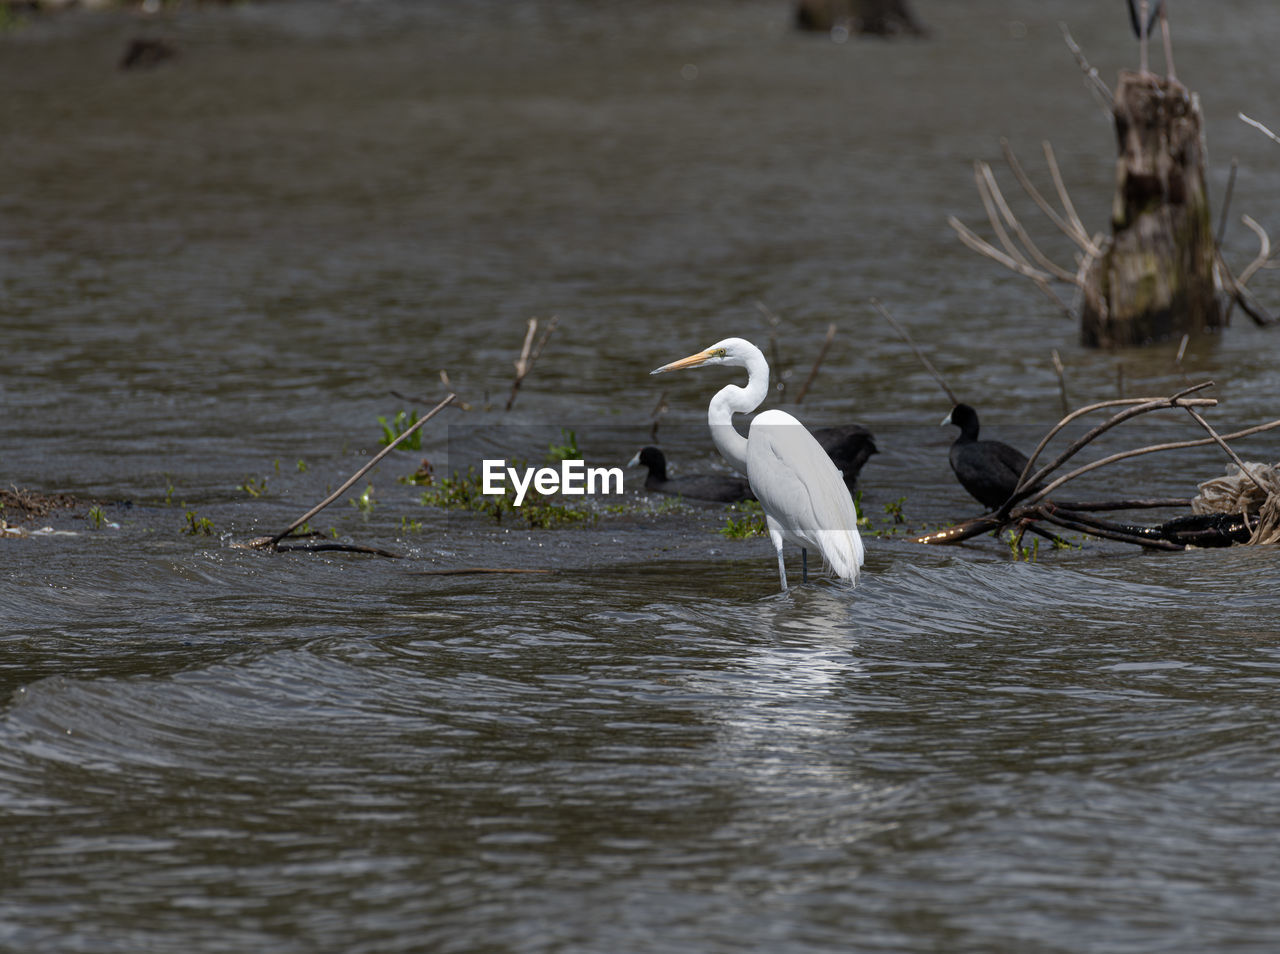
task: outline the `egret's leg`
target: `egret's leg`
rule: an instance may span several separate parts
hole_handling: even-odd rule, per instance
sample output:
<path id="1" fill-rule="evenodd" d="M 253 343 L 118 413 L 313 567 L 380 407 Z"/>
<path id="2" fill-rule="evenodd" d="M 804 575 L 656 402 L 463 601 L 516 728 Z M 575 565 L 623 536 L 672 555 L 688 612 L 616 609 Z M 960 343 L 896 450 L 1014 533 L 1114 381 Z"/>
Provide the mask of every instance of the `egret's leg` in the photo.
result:
<path id="1" fill-rule="evenodd" d="M 1176 80 L 1175 70 L 1173 62 L 1171 38 L 1166 6 L 1162 4 L 1160 8 L 1160 18 L 1166 65 L 1166 72 L 1169 80 Z"/>
<path id="2" fill-rule="evenodd" d="M 782 592 L 788 591 L 783 551 L 784 540 L 780 527 L 772 517 L 766 514 L 766 522 L 771 540 L 777 554 L 779 574 Z"/>
<path id="3" fill-rule="evenodd" d="M 802 547 L 802 582 L 807 583 L 807 549 Z"/>
<path id="4" fill-rule="evenodd" d="M 1148 13 L 1148 0 L 1139 0 L 1139 29 L 1140 51 L 1140 73 L 1144 75 L 1148 74 L 1148 35 L 1147 31 Z"/>

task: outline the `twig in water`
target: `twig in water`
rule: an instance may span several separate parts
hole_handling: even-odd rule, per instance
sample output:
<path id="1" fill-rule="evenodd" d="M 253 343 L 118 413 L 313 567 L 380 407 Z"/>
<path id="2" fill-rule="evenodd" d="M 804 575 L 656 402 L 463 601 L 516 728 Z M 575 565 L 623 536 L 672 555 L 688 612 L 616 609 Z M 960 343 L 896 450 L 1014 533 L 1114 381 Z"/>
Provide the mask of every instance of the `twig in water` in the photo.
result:
<path id="1" fill-rule="evenodd" d="M 1052 349 L 1052 359 L 1059 386 L 1060 397 L 1064 416 L 1070 413 L 1070 409 L 1065 380 L 1065 370 L 1059 355 L 1057 349 Z"/>
<path id="2" fill-rule="evenodd" d="M 1227 184 L 1224 195 L 1223 205 L 1215 241 L 1220 248 L 1224 240 L 1228 222 L 1228 216 L 1238 169 L 1238 159 L 1233 156 Z"/>
<path id="3" fill-rule="evenodd" d="M 1020 163 L 1007 139 L 1001 138 L 1001 146 L 1006 161 L 1024 191 L 1059 230 L 1074 242 L 1088 255 L 1095 257 L 1100 254 L 1100 249 L 1084 229 L 1065 190 L 1065 186 L 1060 185 L 1061 179 L 1060 172 L 1054 176 L 1055 185 L 1059 190 L 1060 198 L 1066 196 L 1067 219 L 1060 215 L 1034 185 Z M 1047 156 L 1052 156 L 1052 146 L 1046 141 L 1042 144 Z M 1050 166 L 1051 170 L 1057 170 L 1056 158 Z M 1079 285 L 1079 279 L 1073 279 Z"/>
<path id="4" fill-rule="evenodd" d="M 1048 140 L 1043 140 L 1042 145 L 1042 150 L 1054 184 L 1065 212 L 1074 229 L 1079 235 L 1088 236 L 1080 217 L 1077 212 L 1066 188 L 1052 145 Z"/>
<path id="5" fill-rule="evenodd" d="M 1280 137 L 1270 129 L 1262 123 L 1247 116 L 1242 112 L 1238 114 L 1238 118 L 1247 124 L 1257 129 L 1273 141 L 1280 144 Z"/>
<path id="6" fill-rule="evenodd" d="M 558 323 L 558 317 L 553 316 L 548 322 L 536 345 L 533 344 L 539 321 L 536 317 L 528 319 L 528 325 L 520 356 L 515 363 L 516 373 L 506 405 L 505 410 L 510 411 L 515 401 L 519 390 L 525 377 L 531 372 L 548 340 Z"/>
<path id="7" fill-rule="evenodd" d="M 291 546 L 278 546 L 274 549 L 280 552 L 289 552 L 302 551 L 306 552 L 323 551 L 335 551 L 365 553 L 390 558 L 403 558 L 403 554 L 375 547 L 353 544 L 331 543 L 312 544 Z"/>
<path id="8" fill-rule="evenodd" d="M 1057 294 L 1050 283 L 1050 274 L 1018 260 L 991 245 L 966 226 L 956 216 L 949 216 L 948 223 L 956 233 L 961 242 L 972 250 L 988 257 L 1035 283 L 1059 308 L 1066 316 L 1072 317 L 1071 309 Z"/>
<path id="9" fill-rule="evenodd" d="M 1104 105 L 1108 116 L 1110 118 L 1113 95 L 1110 89 L 1100 76 L 1097 70 L 1088 63 L 1081 49 L 1071 35 L 1065 23 L 1058 23 L 1063 36 L 1064 41 L 1076 60 L 1085 76 L 1086 82 Z"/>
<path id="10" fill-rule="evenodd" d="M 782 319 L 764 303 L 758 300 L 754 304 L 768 322 L 770 327 L 769 336 L 770 359 L 771 367 L 778 369 L 774 386 L 780 401 L 785 393 L 786 383 L 778 343 L 778 331 Z"/>
<path id="11" fill-rule="evenodd" d="M 871 298 L 870 303 L 891 325 L 911 348 L 926 369 L 940 386 L 954 405 L 961 403 L 954 393 L 933 365 L 917 346 L 905 328 L 897 322 L 884 305 L 877 298 Z"/>
<path id="12" fill-rule="evenodd" d="M 1246 466 L 1244 462 L 1219 434 L 1213 428 L 1194 407 L 1187 407 L 1186 410 L 1230 457 L 1240 470 L 1262 493 L 1265 500 L 1270 495 L 1269 491 Z"/>
<path id="13" fill-rule="evenodd" d="M 797 405 L 801 404 L 816 376 L 836 333 L 837 327 L 835 323 L 829 323 L 825 338 L 809 374 L 798 391 L 794 401 Z"/>
<path id="14" fill-rule="evenodd" d="M 1257 237 L 1259 241 L 1259 252 L 1255 258 L 1240 274 L 1236 279 L 1237 285 L 1246 285 L 1256 272 L 1267 265 L 1271 257 L 1272 249 L 1268 233 L 1258 222 L 1248 215 L 1243 215 L 1241 220 Z"/>
<path id="15" fill-rule="evenodd" d="M 256 539 L 249 544 L 252 548 L 264 549 L 277 549 L 280 542 L 291 533 L 334 502 L 400 444 L 408 438 L 455 399 L 455 395 L 450 393 L 437 405 L 392 441 L 325 499 L 305 513 L 276 536 Z"/>
<path id="16" fill-rule="evenodd" d="M 1190 333 L 1184 333 L 1175 357 L 1174 365 L 1176 370 L 1181 374 L 1185 383 L 1190 384 L 1190 379 L 1183 367 L 1183 360 L 1190 338 Z"/>
<path id="17" fill-rule="evenodd" d="M 1173 445 L 1161 446 L 1136 452 L 1126 452 L 1086 466 L 1059 478 L 1038 493 L 1033 489 L 1088 444 L 1107 431 L 1132 418 L 1151 411 L 1193 404 L 1204 406 L 1215 406 L 1218 400 L 1210 398 L 1196 398 L 1186 399 L 1186 395 L 1212 386 L 1214 382 L 1209 381 L 1185 389 L 1168 398 L 1122 399 L 1097 403 L 1077 410 L 1063 418 L 1039 443 L 1028 460 L 1015 493 L 1000 509 L 1007 512 L 1013 506 L 1034 493 L 1029 503 L 1034 504 L 1067 481 L 1106 463 L 1155 450 L 1172 449 Z M 1051 439 L 1073 420 L 1091 411 L 1118 406 L 1127 407 L 1073 442 L 1055 460 L 1032 473 L 1035 462 Z"/>
<path id="18" fill-rule="evenodd" d="M 668 390 L 664 389 L 661 394 L 651 414 L 652 423 L 650 431 L 650 436 L 651 442 L 656 444 L 658 440 L 657 436 L 659 424 L 661 419 L 669 409 L 669 405 L 667 400 Z"/>

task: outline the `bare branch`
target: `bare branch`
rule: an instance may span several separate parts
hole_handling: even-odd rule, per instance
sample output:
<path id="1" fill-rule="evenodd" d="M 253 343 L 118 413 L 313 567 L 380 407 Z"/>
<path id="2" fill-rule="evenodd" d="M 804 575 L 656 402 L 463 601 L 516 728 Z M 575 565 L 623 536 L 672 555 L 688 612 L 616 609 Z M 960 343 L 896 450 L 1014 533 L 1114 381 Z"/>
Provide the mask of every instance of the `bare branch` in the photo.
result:
<path id="1" fill-rule="evenodd" d="M 1063 484 L 1097 468 L 1126 459 L 1153 453 L 1210 445 L 1217 442 L 1211 437 L 1201 439 L 1153 445 L 1115 454 L 1084 466 L 1054 481 L 1032 499 L 1032 503 L 1041 500 Z M 1223 440 L 1229 441 L 1264 431 L 1280 428 L 1280 420 L 1275 420 L 1246 430 L 1222 436 Z"/>
<path id="2" fill-rule="evenodd" d="M 1110 400 L 1087 405 L 1066 415 L 1043 437 L 1034 450 L 1019 480 L 1018 489 L 1036 484 L 1087 443 L 1111 427 L 1123 422 L 1123 419 L 1106 422 L 1084 436 L 1058 460 L 1029 479 L 1028 475 L 1048 443 L 1069 424 L 1082 416 L 1111 407 L 1139 407 L 1153 404 L 1153 409 L 1170 406 L 1165 398 L 1135 398 Z M 1175 397 L 1180 397 L 1212 386 L 1213 382 L 1205 382 L 1179 392 Z M 1217 404 L 1216 400 L 1206 399 L 1210 404 Z"/>
<path id="3" fill-rule="evenodd" d="M 1272 254 L 1272 250 L 1269 236 L 1264 227 L 1247 214 L 1242 216 L 1241 220 L 1258 238 L 1260 247 L 1258 255 L 1235 279 L 1237 284 L 1242 286 L 1246 285 L 1256 272 L 1268 264 Z"/>
<path id="4" fill-rule="evenodd" d="M 1065 378 L 1065 370 L 1057 350 L 1053 349 L 1051 353 L 1054 367 L 1058 381 L 1063 412 L 1064 416 L 1070 412 L 1070 408 L 1067 394 Z"/>
<path id="5" fill-rule="evenodd" d="M 1266 327 L 1275 324 L 1277 320 L 1249 289 L 1235 278 L 1221 253 L 1219 248 L 1215 254 L 1215 263 L 1218 277 L 1225 291 L 1231 296 L 1231 300 L 1239 305 L 1257 326 Z"/>
<path id="6" fill-rule="evenodd" d="M 670 408 L 667 400 L 668 394 L 668 390 L 664 389 L 661 393 L 657 403 L 651 413 L 651 418 L 652 422 L 650 432 L 650 439 L 655 445 L 658 441 L 657 435 L 660 422 L 662 418 Z"/>
<path id="7" fill-rule="evenodd" d="M 452 402 L 456 396 L 451 392 L 443 400 L 390 443 L 351 476 L 335 491 L 288 526 L 285 530 L 270 538 L 259 538 L 251 542 L 250 546 L 261 549 L 275 549 L 281 540 L 335 501 L 353 485 L 387 456 L 391 451 L 417 431 L 428 421 Z"/>
<path id="8" fill-rule="evenodd" d="M 1265 125 L 1247 116 L 1242 112 L 1238 114 L 1238 118 L 1247 124 L 1257 129 L 1273 141 L 1280 144 L 1280 137 Z"/>
<path id="9" fill-rule="evenodd" d="M 1081 234 L 1087 234 L 1083 224 L 1071 200 L 1060 171 L 1052 145 L 1047 139 L 1042 142 L 1042 147 L 1049 170 L 1064 210 L 1073 227 Z"/>
<path id="10" fill-rule="evenodd" d="M 984 162 L 979 162 L 974 164 L 976 172 L 980 174 L 979 191 L 982 195 L 984 185 L 991 200 L 995 203 L 1005 222 L 1014 233 L 1032 258 L 1043 268 L 1060 281 L 1071 283 L 1076 282 L 1076 276 L 1057 265 L 1041 252 L 1013 213 L 1003 195 L 989 165 Z M 1005 247 L 1019 260 L 1025 264 L 1030 265 L 1026 258 L 1008 244 Z M 1008 236 L 1003 236 L 1002 245 L 1006 242 Z M 983 196 L 983 202 L 987 204 L 987 197 Z M 997 226 L 997 234 L 1002 235 Z"/>
<path id="11" fill-rule="evenodd" d="M 1014 244 L 1003 227 L 993 194 L 999 191 L 988 165 L 981 161 L 975 161 L 974 166 L 975 183 L 989 220 L 998 240 L 1010 258 L 1027 268 L 1032 268 L 1031 264 Z"/>
<path id="12" fill-rule="evenodd" d="M 816 376 L 836 333 L 837 327 L 835 323 L 829 323 L 825 338 L 808 376 L 800 388 L 793 402 L 798 405 L 802 402 Z"/>
<path id="13" fill-rule="evenodd" d="M 1249 469 L 1237 454 L 1203 417 L 1195 408 L 1187 407 L 1188 413 L 1209 433 L 1211 437 L 1230 457 L 1240 470 L 1262 493 L 1265 499 L 1270 492 Z"/>
<path id="14" fill-rule="evenodd" d="M 1172 551 L 1180 551 L 1186 549 L 1183 545 L 1165 539 L 1141 536 L 1126 531 L 1119 526 L 1085 518 L 1080 514 L 1053 510 L 1045 506 L 1033 512 L 1035 516 L 1062 527 L 1098 537 L 1141 546 L 1145 548 Z"/>
<path id="15" fill-rule="evenodd" d="M 538 318 L 530 318 L 520 356 L 515 363 L 516 373 L 505 409 L 510 412 L 525 377 L 531 372 L 548 340 L 558 324 L 558 317 L 553 316 L 548 322 L 535 347 L 533 342 L 538 326 Z"/>
<path id="16" fill-rule="evenodd" d="M 1220 217 L 1218 230 L 1215 239 L 1217 246 L 1221 247 L 1224 240 L 1228 222 L 1228 217 L 1238 169 L 1238 159 L 1233 156 L 1227 184 L 1224 195 L 1222 211 Z"/>
<path id="17" fill-rule="evenodd" d="M 1071 35 L 1065 23 L 1060 23 L 1059 26 L 1068 49 L 1072 53 L 1085 76 L 1086 83 L 1106 106 L 1107 111 L 1110 116 L 1110 105 L 1113 100 L 1112 92 L 1105 82 L 1101 78 L 1097 70 L 1089 64 L 1080 48 Z"/>
<path id="18" fill-rule="evenodd" d="M 950 216 L 947 223 L 956 231 L 962 243 L 971 249 L 996 261 L 1012 271 L 1033 281 L 1047 296 L 1051 298 L 1067 317 L 1072 317 L 1070 308 L 1051 287 L 1049 274 L 1019 262 L 992 246 L 962 223 L 954 216 Z"/>
<path id="19" fill-rule="evenodd" d="M 949 386 L 929 360 L 917 346 L 905 328 L 897 322 L 884 305 L 877 298 L 873 298 L 869 301 L 891 325 L 911 348 L 929 373 L 941 387 L 951 401 L 953 405 L 961 403 Z"/>
<path id="20" fill-rule="evenodd" d="M 1007 139 L 1001 138 L 1001 144 L 1005 159 L 1022 188 L 1048 218 L 1069 238 L 1090 256 L 1096 257 L 1101 251 L 1083 229 L 1078 229 L 1064 218 L 1055 210 L 1031 181 L 1013 151 Z"/>

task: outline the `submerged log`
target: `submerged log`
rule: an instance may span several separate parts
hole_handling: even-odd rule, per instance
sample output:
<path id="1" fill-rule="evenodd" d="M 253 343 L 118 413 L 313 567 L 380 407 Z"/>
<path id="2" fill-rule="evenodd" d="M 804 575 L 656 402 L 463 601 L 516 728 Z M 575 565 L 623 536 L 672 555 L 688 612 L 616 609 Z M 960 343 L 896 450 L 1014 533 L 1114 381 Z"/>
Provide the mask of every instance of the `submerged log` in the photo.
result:
<path id="1" fill-rule="evenodd" d="M 850 32 L 882 36 L 900 34 L 923 35 L 926 31 L 910 9 L 907 0 L 796 0 L 796 25 L 804 30 L 829 31 L 838 25 L 848 24 Z"/>
<path id="2" fill-rule="evenodd" d="M 1214 270 L 1216 250 L 1205 179 L 1202 122 L 1197 100 L 1176 79 L 1126 71 L 1121 73 L 1113 104 L 1119 151 L 1110 241 L 1086 271 L 1081 316 L 1081 338 L 1085 346 L 1106 347 L 1139 345 L 1159 340 L 1217 330 L 1226 324 L 1225 312 L 1215 291 Z"/>

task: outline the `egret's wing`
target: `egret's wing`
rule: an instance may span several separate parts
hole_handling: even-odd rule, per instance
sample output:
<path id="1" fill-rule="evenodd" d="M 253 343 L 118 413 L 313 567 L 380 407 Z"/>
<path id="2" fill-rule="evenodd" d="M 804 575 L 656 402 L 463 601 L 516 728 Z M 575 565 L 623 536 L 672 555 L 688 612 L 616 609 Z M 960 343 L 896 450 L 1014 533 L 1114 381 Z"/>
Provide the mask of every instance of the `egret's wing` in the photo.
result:
<path id="1" fill-rule="evenodd" d="M 855 578 L 863 559 L 863 549 L 856 525 L 856 513 L 851 497 L 840 473 L 816 439 L 792 416 L 780 411 L 768 411 L 757 416 L 751 426 L 748 441 L 748 477 L 752 488 L 767 514 L 773 517 L 792 541 L 819 551 L 840 577 L 851 580 Z"/>

